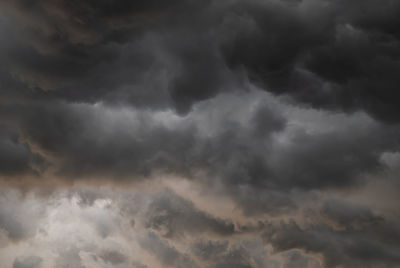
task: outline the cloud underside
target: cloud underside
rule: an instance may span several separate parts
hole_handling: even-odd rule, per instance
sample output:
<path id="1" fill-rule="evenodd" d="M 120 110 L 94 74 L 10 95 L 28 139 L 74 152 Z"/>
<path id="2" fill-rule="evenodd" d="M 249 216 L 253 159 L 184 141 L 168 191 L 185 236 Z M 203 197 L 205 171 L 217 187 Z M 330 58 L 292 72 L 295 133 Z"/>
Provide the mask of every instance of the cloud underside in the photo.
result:
<path id="1" fill-rule="evenodd" d="M 0 262 L 14 268 L 21 267 L 278 267 L 398 267 L 400 263 L 400 234 L 397 204 L 399 189 L 398 174 L 400 166 L 399 142 L 400 96 L 398 92 L 400 63 L 399 3 L 395 1 L 289 0 L 214 1 L 180 0 L 154 1 L 32 1 L 13 0 L 0 3 L 0 181 Z"/>

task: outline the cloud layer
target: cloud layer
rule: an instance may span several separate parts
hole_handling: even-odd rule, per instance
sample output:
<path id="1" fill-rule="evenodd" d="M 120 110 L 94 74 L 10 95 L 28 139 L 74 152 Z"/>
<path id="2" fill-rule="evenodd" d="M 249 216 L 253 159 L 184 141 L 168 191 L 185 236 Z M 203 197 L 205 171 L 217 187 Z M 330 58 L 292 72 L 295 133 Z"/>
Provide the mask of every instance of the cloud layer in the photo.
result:
<path id="1" fill-rule="evenodd" d="M 0 3 L 0 181 L 0 262 L 9 267 L 275 267 L 397 267 L 400 263 L 400 237 L 398 208 L 400 126 L 399 79 L 400 35 L 399 31 L 400 5 L 398 1 L 286 0 L 241 0 L 95 1 L 34 1 L 12 0 Z"/>

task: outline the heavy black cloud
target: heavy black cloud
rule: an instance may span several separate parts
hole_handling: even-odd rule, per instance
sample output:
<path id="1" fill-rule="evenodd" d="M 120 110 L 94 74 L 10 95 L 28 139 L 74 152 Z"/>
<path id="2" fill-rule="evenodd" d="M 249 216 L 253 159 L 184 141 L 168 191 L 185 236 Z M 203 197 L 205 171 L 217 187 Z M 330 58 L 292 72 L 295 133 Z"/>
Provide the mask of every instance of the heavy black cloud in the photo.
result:
<path id="1" fill-rule="evenodd" d="M 244 250 L 232 237 L 264 231 L 265 244 L 282 253 L 284 267 L 309 267 L 319 262 L 310 255 L 323 256 L 324 267 L 395 267 L 399 264 L 397 218 L 385 210 L 374 211 L 358 199 L 369 182 L 392 184 L 392 191 L 397 191 L 398 183 L 393 179 L 398 171 L 384 158 L 399 151 L 399 77 L 400 35 L 399 31 L 400 5 L 397 1 L 288 0 L 248 1 L 233 0 L 103 1 L 35 1 L 13 0 L 0 3 L 0 162 L 1 184 L 28 187 L 30 182 L 40 188 L 47 184 L 87 182 L 100 185 L 104 182 L 119 186 L 134 183 L 157 183 L 165 177 L 184 180 L 200 188 L 200 196 L 220 196 L 253 223 L 242 223 L 216 216 L 197 207 L 196 202 L 167 191 L 153 196 L 139 223 L 145 225 L 146 233 L 140 240 L 141 248 L 160 262 L 173 267 L 251 267 L 274 266 L 274 260 L 260 260 L 263 255 Z M 45 213 L 40 209 L 9 204 L 0 206 L 0 230 L 12 242 L 35 238 L 35 223 L 29 227 L 24 221 L 25 217 Z M 140 262 L 127 264 L 123 251 L 105 249 L 93 257 L 81 256 L 78 248 L 72 247 L 64 251 L 68 258 L 58 258 L 59 265 L 66 265 L 73 256 L 80 264 L 91 258 L 106 264 L 146 266 Z M 104 195 L 80 192 L 79 206 L 84 210 L 93 208 Z M 119 231 L 102 215 L 103 222 L 94 227 L 104 240 Z M 29 255 L 14 259 L 14 267 L 40 266 L 43 260 Z M 191 241 L 191 252 L 183 252 L 176 243 L 199 235 L 212 236 L 202 241 Z M 314 214 L 316 224 L 306 225 L 302 222 L 307 205 Z M 266 224 L 265 217 L 281 218 L 283 223 Z M 340 197 L 355 200 L 355 204 L 340 201 Z M 137 221 L 130 219 L 130 225 L 136 228 Z"/>
<path id="2" fill-rule="evenodd" d="M 30 4 L 23 1 L 13 1 L 2 4 L 4 13 L 10 19 L 3 19 L 2 25 L 9 20 L 18 21 L 19 28 L 14 25 L 9 29 L 4 58 L 15 74 L 31 87 L 47 91 L 46 96 L 58 97 L 89 101 L 103 100 L 131 102 L 135 105 L 172 105 L 180 111 L 187 111 L 193 102 L 214 96 L 218 92 L 240 82 L 232 72 L 243 70 L 253 79 L 260 82 L 265 89 L 276 93 L 292 95 L 297 99 L 318 107 L 351 110 L 363 109 L 385 121 L 396 121 L 396 93 L 398 63 L 398 33 L 395 27 L 400 8 L 395 1 L 360 1 L 349 3 L 341 1 L 226 1 L 218 3 L 210 1 L 177 1 L 158 3 L 151 2 L 141 4 L 119 1 L 92 2 L 46 1 Z"/>

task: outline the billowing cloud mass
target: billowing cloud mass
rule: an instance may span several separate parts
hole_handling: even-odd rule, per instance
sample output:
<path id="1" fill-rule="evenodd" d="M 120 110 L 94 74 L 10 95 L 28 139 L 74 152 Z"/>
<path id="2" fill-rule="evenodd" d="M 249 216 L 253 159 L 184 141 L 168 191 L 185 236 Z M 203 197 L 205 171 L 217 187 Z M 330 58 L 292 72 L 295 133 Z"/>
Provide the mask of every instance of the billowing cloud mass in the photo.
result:
<path id="1" fill-rule="evenodd" d="M 395 0 L 168 0 L 161 1 L 89 0 L 10 0 L 0 2 L 0 265 L 6 268 L 90 268 L 94 267 L 141 268 L 175 267 L 180 268 L 393 268 L 400 266 L 400 180 L 400 13 L 400 2 Z"/>

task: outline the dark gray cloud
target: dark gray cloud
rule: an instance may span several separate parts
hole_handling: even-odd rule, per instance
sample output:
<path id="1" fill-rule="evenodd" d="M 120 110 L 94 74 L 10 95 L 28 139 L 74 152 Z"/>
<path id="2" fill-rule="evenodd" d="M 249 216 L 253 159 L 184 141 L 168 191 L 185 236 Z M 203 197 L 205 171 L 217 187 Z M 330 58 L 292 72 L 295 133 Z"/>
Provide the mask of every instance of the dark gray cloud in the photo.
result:
<path id="1" fill-rule="evenodd" d="M 49 185 L 79 185 L 68 193 L 71 214 L 80 212 L 82 222 L 91 221 L 90 229 L 106 243 L 125 232 L 130 242 L 119 248 L 108 245 L 96 251 L 89 246 L 82 248 L 72 241 L 53 263 L 34 257 L 12 259 L 14 267 L 35 267 L 40 264 L 61 267 L 81 267 L 94 263 L 120 267 L 131 266 L 152 267 L 153 261 L 169 267 L 337 267 L 396 267 L 400 263 L 398 217 L 391 204 L 394 194 L 372 207 L 364 198 L 375 185 L 378 197 L 384 186 L 398 192 L 397 169 L 388 159 L 399 151 L 399 101 L 400 9 L 399 1 L 287 0 L 241 0 L 93 1 L 42 0 L 38 1 L 13 0 L 0 2 L 0 182 L 5 185 L 16 185 L 25 190 L 39 188 L 43 199 L 56 204 L 66 202 L 60 194 L 43 194 Z M 39 229 L 40 217 L 56 217 L 32 199 L 5 193 L 0 198 L 0 245 L 37 239 L 50 231 L 52 224 Z M 134 196 L 91 188 L 105 183 L 118 187 L 145 185 L 156 192 Z M 136 250 L 144 250 L 150 259 L 127 256 L 134 239 L 139 240 Z M 183 188 L 197 193 L 193 198 L 182 194 Z M 256 239 L 261 231 L 265 232 L 263 245 Z M 316 223 L 310 224 L 305 218 L 308 211 Z M 273 247 L 276 253 L 270 254 L 264 247 Z M 233 209 L 218 215 L 217 209 Z M 131 233 L 143 231 L 140 239 Z M 214 198 L 222 204 L 209 204 Z M 317 256 L 323 256 L 324 262 L 320 264 Z"/>
<path id="2" fill-rule="evenodd" d="M 4 45 L 8 51 L 4 56 L 17 77 L 36 90 L 39 97 L 85 101 L 105 101 L 113 103 L 125 102 L 138 106 L 158 108 L 173 105 L 180 111 L 187 111 L 194 101 L 214 96 L 224 82 L 227 70 L 223 71 L 224 64 L 219 58 L 215 45 L 207 43 L 209 36 L 203 26 L 199 27 L 204 34 L 201 49 L 199 50 L 199 35 L 193 35 L 192 30 L 182 26 L 182 20 L 189 23 L 193 18 L 201 25 L 203 7 L 209 4 L 202 1 L 173 1 L 161 4 L 136 4 L 108 2 L 98 3 L 87 1 L 74 4 L 66 1 L 50 2 L 44 1 L 28 7 L 23 2 L 15 1 L 4 4 L 4 13 L 21 24 L 23 29 L 13 28 L 11 36 L 25 35 L 23 43 L 17 38 L 10 38 Z M 180 14 L 180 20 L 171 20 L 176 14 Z"/>
<path id="3" fill-rule="evenodd" d="M 12 267 L 15 268 L 37 268 L 41 267 L 42 260 L 43 259 L 37 256 L 28 256 L 30 257 L 21 258 L 17 258 L 14 262 Z"/>
<path id="4" fill-rule="evenodd" d="M 224 184 L 223 192 L 227 193 L 249 214 L 261 212 L 281 213 L 296 209 L 296 200 L 292 194 L 293 190 L 308 191 L 318 189 L 339 188 L 358 185 L 363 182 L 363 176 L 379 173 L 384 167 L 381 161 L 381 153 L 397 149 L 399 129 L 395 126 L 385 126 L 361 114 L 356 114 L 348 118 L 344 115 L 334 115 L 314 110 L 326 122 L 315 122 L 315 126 L 293 127 L 292 121 L 307 120 L 307 113 L 300 109 L 296 112 L 301 115 L 281 114 L 283 109 L 298 109 L 291 105 L 270 103 L 269 95 L 255 91 L 248 93 L 222 94 L 212 100 L 196 105 L 193 111 L 185 116 L 180 116 L 171 111 L 159 112 L 121 107 L 111 107 L 101 104 L 73 104 L 64 102 L 40 103 L 4 108 L 5 114 L 9 113 L 8 119 L 15 118 L 11 125 L 18 125 L 21 137 L 27 141 L 26 148 L 39 148 L 45 171 L 53 171 L 55 176 L 70 180 L 108 178 L 115 182 L 139 181 L 162 174 L 174 174 L 187 177 L 206 185 Z M 346 126 L 336 125 L 341 119 L 346 124 L 356 124 L 357 128 L 350 132 Z M 330 128 L 323 124 L 334 124 Z M 211 115 L 214 121 L 208 121 Z M 287 141 L 280 142 L 281 137 Z"/>
<path id="5" fill-rule="evenodd" d="M 176 267 L 180 268 L 189 267 L 198 267 L 194 261 L 187 255 L 178 251 L 175 247 L 171 246 L 168 242 L 163 240 L 153 232 L 150 232 L 145 234 L 143 238 L 141 239 L 140 244 L 144 249 L 148 251 L 152 254 L 164 265 L 168 267 Z"/>
<path id="6" fill-rule="evenodd" d="M 375 214 L 365 207 L 341 201 L 329 200 L 325 204 L 322 210 L 322 215 L 334 222 L 333 226 L 323 223 L 312 224 L 306 227 L 302 227 L 293 221 L 276 225 L 273 224 L 266 228 L 265 237 L 265 241 L 273 246 L 276 251 L 284 251 L 294 249 L 301 249 L 310 253 L 318 253 L 323 255 L 325 267 L 377 267 L 381 266 L 386 267 L 396 267 L 399 261 L 400 256 L 397 249 L 399 244 L 398 236 L 400 231 L 397 227 L 395 223 L 390 220 Z"/>
<path id="7" fill-rule="evenodd" d="M 147 268 L 147 266 L 142 264 L 143 263 L 137 262 L 136 261 L 132 263 L 133 267 L 138 268 Z"/>
<path id="8" fill-rule="evenodd" d="M 210 170 L 209 175 L 227 178 L 229 184 L 247 184 L 277 188 L 316 188 L 345 185 L 355 180 L 360 174 L 372 171 L 379 166 L 379 154 L 391 148 L 397 141 L 386 136 L 397 135 L 378 130 L 357 134 L 337 133 L 316 135 L 297 133 L 292 146 L 275 148 L 261 141 L 270 138 L 271 133 L 285 129 L 285 119 L 264 106 L 255 114 L 249 129 L 241 129 L 241 125 L 227 124 L 221 134 L 211 139 L 200 139 L 196 134 L 196 126 L 187 125 L 182 130 L 148 125 L 149 118 L 139 119 L 140 136 L 131 133 L 126 129 L 116 129 L 104 138 L 98 128 L 113 128 L 118 127 L 102 117 L 101 110 L 77 104 L 70 105 L 70 101 L 110 103 L 117 106 L 130 103 L 133 107 L 160 110 L 171 106 L 179 112 L 187 112 L 193 104 L 200 100 L 208 99 L 231 88 L 244 87 L 241 70 L 266 80 L 265 90 L 299 96 L 323 98 L 310 90 L 324 91 L 326 84 L 336 84 L 331 88 L 344 88 L 341 81 L 332 82 L 320 72 L 324 72 L 312 59 L 324 59 L 317 52 L 333 42 L 348 42 L 352 38 L 358 38 L 352 27 L 365 24 L 353 7 L 345 12 L 337 1 L 319 3 L 312 1 L 293 3 L 274 1 L 264 3 L 253 1 L 244 3 L 233 1 L 220 4 L 174 1 L 160 5 L 136 5 L 124 3 L 96 3 L 85 1 L 79 4 L 69 4 L 63 1 L 55 3 L 43 1 L 31 6 L 19 1 L 5 4 L 3 25 L 11 34 L 3 45 L 8 65 L 15 65 L 14 78 L 27 77 L 21 80 L 29 84 L 30 78 L 50 86 L 31 85 L 30 95 L 23 93 L 33 104 L 22 103 L 18 108 L 2 105 L 8 120 L 15 120 L 24 137 L 59 161 L 58 173 L 72 177 L 103 174 L 109 176 L 143 176 L 160 169 L 189 174 L 192 168 Z M 54 50 L 42 51 L 33 42 L 32 37 L 20 38 L 21 31 L 29 31 L 48 41 L 53 34 L 64 34 L 66 38 L 49 45 Z M 118 41 L 105 38 L 121 28 L 128 30 L 125 34 L 131 38 Z M 185 14 L 165 24 L 163 15 L 185 10 Z M 296 76 L 294 84 L 299 87 L 295 90 L 274 80 L 290 81 Z M 24 87 L 5 75 L 11 86 Z M 328 69 L 327 73 L 340 77 L 340 73 Z M 338 71 L 350 72 L 351 68 L 338 67 Z M 340 100 L 340 94 L 333 98 L 328 95 L 327 100 Z M 191 14 L 194 21 L 182 24 Z M 360 62 L 367 57 L 361 55 L 356 64 L 365 65 Z M 19 22 L 24 27 L 14 25 L 13 21 Z M 362 103 L 364 94 L 358 94 Z M 345 52 L 353 57 L 357 53 Z M 373 1 L 362 5 L 374 5 Z M 335 64 L 326 64 L 331 69 Z M 315 23 L 319 17 L 323 21 Z"/>
<path id="9" fill-rule="evenodd" d="M 293 251 L 288 254 L 289 256 L 283 267 L 286 268 L 305 268 L 309 267 L 311 263 L 310 262 L 309 258 L 308 258 L 302 254 L 298 251 Z M 319 267 L 321 266 L 316 266 Z"/>
<path id="10" fill-rule="evenodd" d="M 192 250 L 196 256 L 198 256 L 203 259 L 206 260 L 215 259 L 227 251 L 229 243 L 226 241 L 220 241 L 216 240 L 218 241 L 199 241 L 193 244 L 192 246 Z"/>
<path id="11" fill-rule="evenodd" d="M 107 263 L 108 263 L 112 265 L 117 265 L 123 263 L 125 263 L 127 259 L 127 257 L 120 253 L 120 252 L 112 250 L 107 250 L 103 252 L 102 253 L 99 257 Z"/>
<path id="12" fill-rule="evenodd" d="M 191 202 L 180 197 L 172 193 L 166 193 L 158 197 L 151 203 L 147 214 L 147 225 L 148 227 L 158 231 L 163 235 L 167 237 L 180 236 L 180 235 L 197 233 L 210 232 L 218 235 L 225 236 L 232 235 L 235 231 L 235 227 L 232 222 L 214 217 L 205 212 L 198 210 Z"/>
<path id="13" fill-rule="evenodd" d="M 385 220 L 383 218 L 373 214 L 369 208 L 362 206 L 349 204 L 345 202 L 337 200 L 328 200 L 324 205 L 322 211 L 323 215 L 341 226 L 346 227 L 360 228 L 364 225 L 371 225 L 380 224 L 380 222 Z"/>
<path id="14" fill-rule="evenodd" d="M 174 106 L 179 112 L 187 112 L 194 102 L 215 96 L 218 92 L 227 90 L 242 80 L 236 71 L 245 71 L 253 80 L 262 82 L 264 89 L 280 94 L 289 94 L 299 100 L 320 107 L 349 110 L 364 109 L 378 118 L 391 121 L 397 119 L 396 90 L 399 34 L 395 27 L 400 7 L 395 1 L 359 1 L 352 3 L 340 1 L 226 1 L 219 3 L 211 1 L 186 1 L 173 0 L 161 3 L 134 4 L 122 1 L 110 2 L 81 1 L 72 3 L 68 1 L 41 1 L 32 5 L 20 0 L 3 3 L 3 13 L 21 26 L 5 26 L 10 36 L 3 45 L 7 52 L 3 56 L 18 77 L 34 88 L 40 88 L 48 91 L 39 91 L 34 95 L 89 101 L 127 102 L 132 104 L 156 107 Z"/>
<path id="15" fill-rule="evenodd" d="M 195 244 L 193 249 L 196 255 L 197 255 L 209 263 L 208 267 L 219 268 L 232 267 L 243 268 L 262 267 L 262 265 L 257 265 L 252 258 L 247 250 L 243 246 L 239 245 L 231 245 L 229 248 L 227 242 L 216 242 L 210 241 L 206 243 L 202 241 Z"/>
<path id="16" fill-rule="evenodd" d="M 59 253 L 55 262 L 56 267 L 67 267 L 65 268 L 72 267 L 82 268 L 86 267 L 82 264 L 82 259 L 80 255 L 79 254 L 81 250 L 76 246 L 70 246 L 69 248 L 61 249 Z"/>
<path id="17" fill-rule="evenodd" d="M 5 125 L 0 125 L 0 175 L 10 176 L 14 176 L 28 174 L 33 175 L 37 174 L 41 171 L 43 167 L 44 161 L 40 154 L 33 152 L 27 143 L 23 141 L 22 137 L 18 133 L 16 130 L 10 129 Z"/>
<path id="18" fill-rule="evenodd" d="M 399 43 L 398 31 L 393 27 L 398 21 L 400 5 L 393 1 L 358 1 L 350 3 L 342 1 L 300 1 L 294 4 L 281 1 L 272 1 L 264 3 L 254 1 L 243 3 L 239 2 L 233 10 L 236 16 L 231 21 L 231 26 L 238 31 L 229 37 L 222 50 L 230 66 L 247 70 L 252 78 L 265 86 L 267 90 L 280 94 L 288 94 L 301 101 L 319 107 L 349 111 L 363 109 L 376 117 L 385 121 L 397 121 L 396 85 L 400 83 L 396 74 L 398 69 Z"/>

